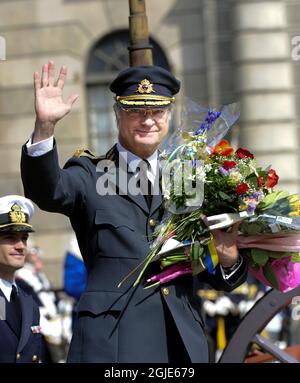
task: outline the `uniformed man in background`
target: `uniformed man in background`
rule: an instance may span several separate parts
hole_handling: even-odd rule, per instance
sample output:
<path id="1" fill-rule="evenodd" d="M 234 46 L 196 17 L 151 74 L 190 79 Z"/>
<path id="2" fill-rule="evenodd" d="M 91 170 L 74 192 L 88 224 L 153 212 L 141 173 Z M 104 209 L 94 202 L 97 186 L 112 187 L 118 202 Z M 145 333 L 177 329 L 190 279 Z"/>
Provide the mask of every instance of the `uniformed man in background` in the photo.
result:
<path id="1" fill-rule="evenodd" d="M 32 202 L 25 197 L 14 195 L 10 195 L 0 198 L 0 363 L 35 363 L 41 361 L 42 355 L 42 345 L 39 319 L 40 321 L 39 309 L 32 297 L 26 293 L 17 284 L 15 280 L 15 272 L 24 266 L 25 258 L 25 253 L 29 233 L 33 231 L 32 226 L 29 222 L 33 214 L 34 210 Z"/>

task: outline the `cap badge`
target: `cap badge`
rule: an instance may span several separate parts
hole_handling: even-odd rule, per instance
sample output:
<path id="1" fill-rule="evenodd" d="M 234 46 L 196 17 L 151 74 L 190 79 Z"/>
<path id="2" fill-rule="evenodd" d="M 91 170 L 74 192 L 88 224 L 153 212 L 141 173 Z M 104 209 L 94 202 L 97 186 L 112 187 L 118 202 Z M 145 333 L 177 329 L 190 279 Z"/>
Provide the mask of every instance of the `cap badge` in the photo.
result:
<path id="1" fill-rule="evenodd" d="M 137 92 L 142 94 L 146 93 L 148 94 L 154 92 L 155 94 L 154 88 L 153 90 L 153 85 L 149 80 L 145 79 L 143 79 L 139 84 L 137 90 Z"/>
<path id="2" fill-rule="evenodd" d="M 21 210 L 21 207 L 17 204 L 16 203 L 11 207 L 11 211 L 9 212 L 9 216 L 11 223 L 26 223 L 26 217 L 25 213 Z"/>

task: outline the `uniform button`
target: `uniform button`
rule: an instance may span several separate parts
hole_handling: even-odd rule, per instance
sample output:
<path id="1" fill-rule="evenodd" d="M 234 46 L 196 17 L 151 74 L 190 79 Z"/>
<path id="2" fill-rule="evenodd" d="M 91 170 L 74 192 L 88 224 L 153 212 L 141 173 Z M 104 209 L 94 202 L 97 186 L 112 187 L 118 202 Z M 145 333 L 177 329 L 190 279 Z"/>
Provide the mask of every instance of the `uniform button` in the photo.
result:
<path id="1" fill-rule="evenodd" d="M 32 358 L 32 362 L 36 362 L 38 358 L 37 355 L 33 355 Z"/>
<path id="2" fill-rule="evenodd" d="M 165 296 L 169 295 L 169 289 L 167 288 L 163 288 L 163 290 L 162 291 Z"/>
<path id="3" fill-rule="evenodd" d="M 21 357 L 21 354 L 19 353 L 16 354 L 16 358 L 18 361 Z"/>
<path id="4" fill-rule="evenodd" d="M 151 218 L 149 221 L 150 228 L 151 227 L 155 227 L 157 222 L 155 219 Z"/>

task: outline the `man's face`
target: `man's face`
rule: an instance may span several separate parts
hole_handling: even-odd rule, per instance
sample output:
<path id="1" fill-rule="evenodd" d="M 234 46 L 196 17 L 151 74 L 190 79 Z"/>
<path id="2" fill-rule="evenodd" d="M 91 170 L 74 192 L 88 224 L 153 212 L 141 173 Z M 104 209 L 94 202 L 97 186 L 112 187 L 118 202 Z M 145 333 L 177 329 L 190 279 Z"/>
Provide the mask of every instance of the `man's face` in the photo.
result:
<path id="1" fill-rule="evenodd" d="M 24 232 L 0 232 L 0 271 L 6 272 L 10 272 L 18 270 L 24 266 L 25 258 L 25 252 L 27 244 L 28 233 Z"/>
<path id="2" fill-rule="evenodd" d="M 156 109 L 138 108 L 136 109 L 120 109 L 117 115 L 120 143 L 128 150 L 142 158 L 149 156 L 156 150 L 168 133 L 170 112 L 171 113 L 169 109 Z"/>

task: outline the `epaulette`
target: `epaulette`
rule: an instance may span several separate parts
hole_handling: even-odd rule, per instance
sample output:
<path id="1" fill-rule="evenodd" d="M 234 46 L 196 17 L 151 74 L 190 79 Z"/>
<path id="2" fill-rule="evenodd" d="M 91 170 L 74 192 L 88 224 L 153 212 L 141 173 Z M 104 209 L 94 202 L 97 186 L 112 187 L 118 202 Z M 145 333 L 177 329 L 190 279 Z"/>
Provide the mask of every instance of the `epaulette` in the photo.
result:
<path id="1" fill-rule="evenodd" d="M 79 148 L 81 149 L 77 149 L 73 155 L 73 156 L 77 158 L 82 157 L 87 157 L 93 159 L 102 159 L 103 156 L 98 156 L 93 152 L 85 148 Z"/>
<path id="2" fill-rule="evenodd" d="M 115 147 L 113 147 L 104 155 L 97 156 L 99 155 L 97 155 L 93 152 L 85 148 L 81 148 L 75 151 L 76 152 L 72 155 L 77 158 L 82 157 L 87 157 L 93 160 L 102 160 L 106 159 L 114 162 L 117 160 Z"/>

